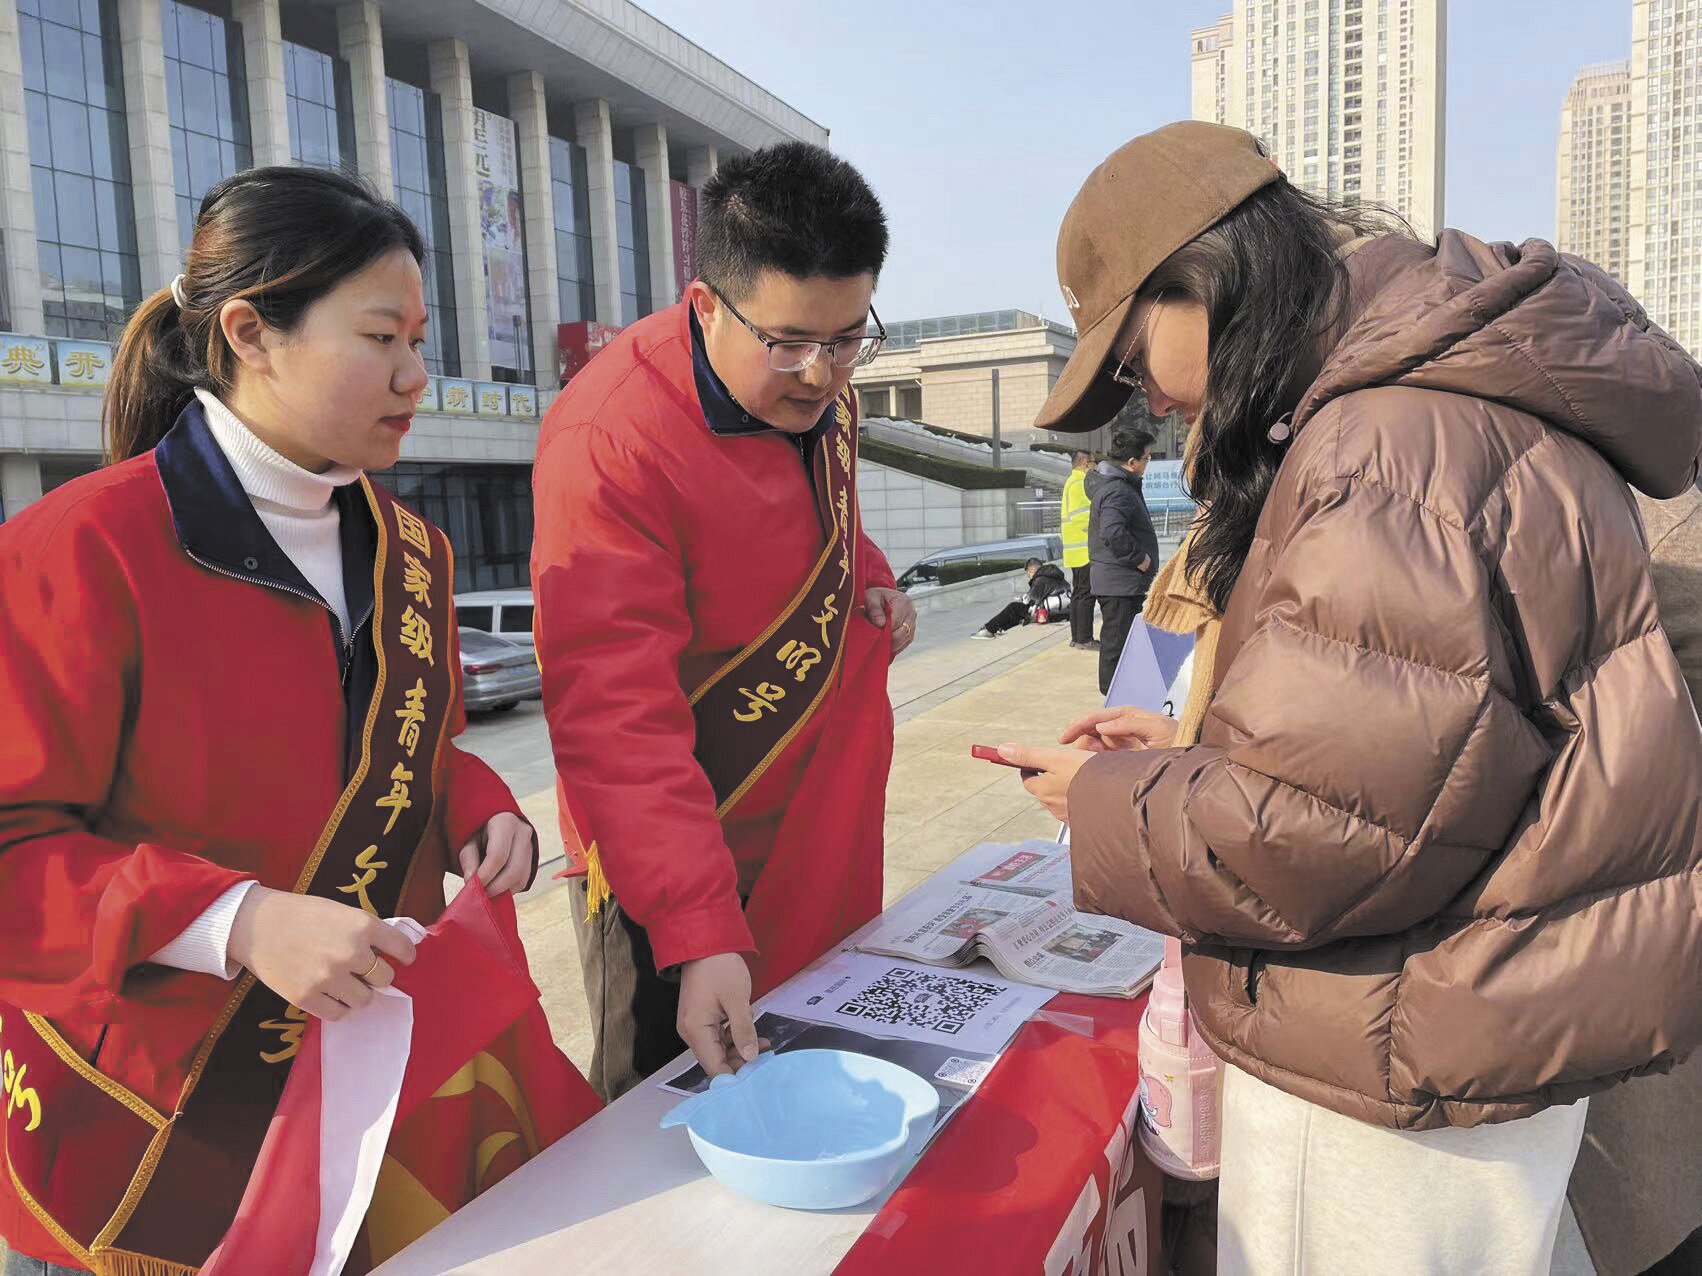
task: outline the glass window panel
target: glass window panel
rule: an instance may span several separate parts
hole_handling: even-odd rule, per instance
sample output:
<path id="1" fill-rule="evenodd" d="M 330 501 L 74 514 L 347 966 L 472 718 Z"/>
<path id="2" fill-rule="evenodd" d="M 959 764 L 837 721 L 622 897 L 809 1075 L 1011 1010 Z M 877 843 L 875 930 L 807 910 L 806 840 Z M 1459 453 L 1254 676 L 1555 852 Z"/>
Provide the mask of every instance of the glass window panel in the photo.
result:
<path id="1" fill-rule="evenodd" d="M 101 264 L 104 295 L 109 298 L 123 299 L 123 274 L 120 257 L 115 253 L 108 252 L 101 255 Z"/>
<path id="2" fill-rule="evenodd" d="M 42 279 L 42 286 L 45 292 L 56 294 L 63 290 L 63 276 L 60 252 L 56 243 L 40 242 L 39 261 Z"/>
<path id="3" fill-rule="evenodd" d="M 120 257 L 125 301 L 127 306 L 138 304 L 141 298 L 139 257 L 132 254 L 125 254 Z"/>
<path id="4" fill-rule="evenodd" d="M 32 159 L 39 161 L 50 160 L 52 152 L 48 105 L 48 99 L 40 93 L 30 92 L 25 95 L 26 112 Z"/>
<path id="5" fill-rule="evenodd" d="M 239 25 L 235 21 L 227 22 L 209 16 L 210 40 L 212 55 L 211 65 L 214 70 L 224 74 L 241 75 L 240 50 L 232 50 L 231 42 L 241 37 Z"/>
<path id="6" fill-rule="evenodd" d="M 239 149 L 234 142 L 222 141 L 219 144 L 219 179 L 233 174 L 248 166 L 239 157 Z"/>
<path id="7" fill-rule="evenodd" d="M 77 103 L 51 96 L 48 100 L 53 164 L 58 169 L 87 175 L 92 173 L 87 109 Z"/>
<path id="8" fill-rule="evenodd" d="M 304 103 L 301 109 L 301 150 L 303 159 L 310 164 L 324 166 L 333 161 L 329 151 L 329 139 L 324 112 L 320 107 Z"/>
<path id="9" fill-rule="evenodd" d="M 93 248 L 99 248 L 99 231 L 94 199 L 93 181 L 88 177 L 66 172 L 56 172 L 54 180 L 59 217 L 59 239 L 62 244 Z"/>
<path id="10" fill-rule="evenodd" d="M 185 63 L 180 63 L 180 113 L 173 119 L 180 127 L 213 129 L 213 122 L 218 113 L 218 98 L 215 77 L 204 69 Z"/>
<path id="11" fill-rule="evenodd" d="M 187 193 L 198 200 L 222 177 L 222 163 L 219 140 L 203 134 L 191 132 L 187 135 L 190 173 Z"/>
<path id="12" fill-rule="evenodd" d="M 179 47 L 177 55 L 182 62 L 204 68 L 212 68 L 213 62 L 212 16 L 208 14 L 181 4 L 171 6 L 176 10 L 178 42 Z"/>
<path id="13" fill-rule="evenodd" d="M 32 166 L 32 190 L 34 199 L 37 238 L 45 240 L 58 240 L 58 227 L 52 169 L 37 166 Z"/>
<path id="14" fill-rule="evenodd" d="M 127 140 L 122 134 L 124 118 L 116 111 L 89 110 L 88 126 L 92 152 L 94 176 L 127 182 L 129 178 Z"/>
<path id="15" fill-rule="evenodd" d="M 101 297 L 103 287 L 100 254 L 94 250 L 65 246 L 60 249 L 64 279 L 64 290 L 68 301 L 80 302 Z"/>
<path id="16" fill-rule="evenodd" d="M 35 16 L 39 16 L 39 8 L 40 0 L 18 0 L 18 10 L 20 14 L 25 14 Z"/>
<path id="17" fill-rule="evenodd" d="M 41 29 L 46 86 L 49 93 L 81 102 L 85 96 L 85 78 L 81 35 L 76 31 L 52 21 L 41 24 Z"/>
<path id="18" fill-rule="evenodd" d="M 117 202 L 117 188 L 110 182 L 97 180 L 93 183 L 95 211 L 99 246 L 115 252 L 122 247 L 128 247 L 123 241 L 119 208 Z"/>
<path id="19" fill-rule="evenodd" d="M 86 98 L 88 104 L 101 107 L 107 106 L 107 78 L 102 43 L 98 35 L 84 35 L 83 46 Z"/>
<path id="20" fill-rule="evenodd" d="M 33 17 L 20 17 L 19 22 L 20 49 L 23 63 L 24 83 L 26 90 L 45 92 L 47 87 L 41 47 L 41 23 Z"/>

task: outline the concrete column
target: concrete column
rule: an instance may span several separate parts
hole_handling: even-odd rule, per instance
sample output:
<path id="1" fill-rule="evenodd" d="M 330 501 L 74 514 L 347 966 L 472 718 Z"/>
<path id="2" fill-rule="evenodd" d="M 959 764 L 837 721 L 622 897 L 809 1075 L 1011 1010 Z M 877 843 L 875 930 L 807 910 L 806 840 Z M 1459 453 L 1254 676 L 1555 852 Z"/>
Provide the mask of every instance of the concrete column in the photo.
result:
<path id="1" fill-rule="evenodd" d="M 29 334 L 44 333 L 44 323 L 38 247 L 33 201 L 30 146 L 25 105 L 16 0 L 0 0 L 0 226 L 4 227 L 4 250 L 0 265 L 9 312 L 0 319 L 9 330 Z"/>
<path id="2" fill-rule="evenodd" d="M 622 324 L 616 196 L 614 185 L 614 156 L 611 113 L 607 100 L 593 99 L 575 103 L 576 141 L 586 152 L 588 198 L 590 217 L 597 321 L 606 324 Z"/>
<path id="3" fill-rule="evenodd" d="M 700 190 L 718 169 L 718 149 L 714 147 L 692 147 L 686 151 L 686 181 L 692 186 Z"/>
<path id="4" fill-rule="evenodd" d="M 7 519 L 14 517 L 30 504 L 42 497 L 43 489 L 39 456 L 23 453 L 0 454 L 0 509 Z M 12 47 L 17 48 L 15 40 Z"/>
<path id="5" fill-rule="evenodd" d="M 479 187 L 474 144 L 474 116 L 468 47 L 462 39 L 456 38 L 433 42 L 428 49 L 430 87 L 441 99 L 444 146 L 462 376 L 488 380 L 491 374 L 488 301 L 483 262 Z"/>
<path id="6" fill-rule="evenodd" d="M 394 175 L 391 155 L 387 87 L 379 3 L 375 0 L 352 0 L 338 8 L 339 55 L 350 65 L 357 164 L 360 171 L 387 199 L 394 195 Z"/>
<path id="7" fill-rule="evenodd" d="M 242 30 L 254 166 L 287 165 L 293 161 L 289 127 L 284 44 L 281 33 L 279 0 L 233 0 L 232 15 Z"/>
<path id="8" fill-rule="evenodd" d="M 549 132 L 544 80 L 536 70 L 512 73 L 507 80 L 509 111 L 515 123 L 523 206 L 535 382 L 539 387 L 556 385 L 557 353 L 556 335 L 560 317 Z"/>
<path id="9" fill-rule="evenodd" d="M 179 270 L 182 259 L 175 192 L 160 6 L 158 0 L 117 0 L 134 208 L 144 296 L 167 285 Z"/>
<path id="10" fill-rule="evenodd" d="M 650 306 L 652 311 L 664 309 L 678 300 L 679 292 L 675 281 L 676 258 L 672 227 L 671 190 L 669 156 L 666 129 L 661 123 L 640 125 L 634 131 L 636 163 L 645 175 L 646 212 L 651 288 Z"/>

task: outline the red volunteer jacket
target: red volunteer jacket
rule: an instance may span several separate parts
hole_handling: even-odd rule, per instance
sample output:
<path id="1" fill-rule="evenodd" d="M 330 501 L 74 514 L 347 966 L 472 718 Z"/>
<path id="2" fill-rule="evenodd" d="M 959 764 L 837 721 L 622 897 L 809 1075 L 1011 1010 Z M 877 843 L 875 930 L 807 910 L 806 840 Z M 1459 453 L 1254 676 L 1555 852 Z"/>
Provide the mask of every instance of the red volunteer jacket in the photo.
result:
<path id="1" fill-rule="evenodd" d="M 544 419 L 535 471 L 534 591 L 545 702 L 557 769 L 582 806 L 614 895 L 649 935 L 658 969 L 720 952 L 755 950 L 740 902 L 762 868 L 821 725 L 821 714 L 807 723 L 793 748 L 769 769 L 724 821 L 717 819 L 710 783 L 693 755 L 695 726 L 687 695 L 763 632 L 794 596 L 826 544 L 811 483 L 796 439 L 743 416 L 700 357 L 695 368 L 689 304 L 681 303 L 632 325 L 578 374 Z M 867 625 L 860 603 L 868 587 L 894 585 L 892 571 L 876 546 L 863 536 L 852 624 Z M 885 783 L 883 775 L 845 777 L 846 784 Z"/>
<path id="2" fill-rule="evenodd" d="M 290 890 L 346 782 L 348 738 L 342 663 L 323 605 L 202 566 L 232 551 L 208 540 L 265 532 L 228 471 L 193 485 L 192 499 L 208 506 L 174 508 L 152 452 L 61 487 L 0 527 L 0 917 L 0 998 L 50 1018 L 84 1058 L 158 1107 L 171 1112 L 196 1048 L 229 994 L 229 985 L 212 976 L 152 966 L 145 961 L 236 882 L 247 879 Z M 442 872 L 454 870 L 452 853 L 499 811 L 518 811 L 509 789 L 487 765 L 450 745 L 438 810 L 403 910 L 427 925 L 443 911 Z M 0 1174 L 0 1233 L 23 1254 L 72 1263 L 14 1198 L 8 1176 Z M 238 545 L 235 568 L 263 568 L 264 545 Z M 458 659 L 453 631 L 439 638 L 438 658 Z M 449 733 L 465 726 L 457 703 Z"/>

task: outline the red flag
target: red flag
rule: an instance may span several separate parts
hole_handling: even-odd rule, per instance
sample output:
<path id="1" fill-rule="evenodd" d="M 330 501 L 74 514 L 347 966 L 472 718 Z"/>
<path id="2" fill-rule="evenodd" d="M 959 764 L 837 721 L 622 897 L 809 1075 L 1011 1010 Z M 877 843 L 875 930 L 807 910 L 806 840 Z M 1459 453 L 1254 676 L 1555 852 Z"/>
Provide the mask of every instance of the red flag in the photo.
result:
<path id="1" fill-rule="evenodd" d="M 581 1075 L 553 1043 L 517 935 L 512 896 L 491 900 L 476 882 L 464 888 L 435 926 L 417 934 L 417 961 L 398 971 L 393 991 L 338 1024 L 310 1023 L 233 1225 L 201 1273 L 223 1276 L 262 1270 L 284 1276 L 367 1272 L 593 1114 L 600 1104 Z"/>

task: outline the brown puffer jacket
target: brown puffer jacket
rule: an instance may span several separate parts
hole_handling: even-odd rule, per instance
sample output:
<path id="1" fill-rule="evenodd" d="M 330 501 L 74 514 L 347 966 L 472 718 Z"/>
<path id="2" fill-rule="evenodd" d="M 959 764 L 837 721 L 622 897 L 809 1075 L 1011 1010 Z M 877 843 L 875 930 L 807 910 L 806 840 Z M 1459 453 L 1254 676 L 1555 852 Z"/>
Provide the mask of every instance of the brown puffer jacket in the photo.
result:
<path id="1" fill-rule="evenodd" d="M 1349 260 L 1355 316 L 1295 414 L 1296 431 L 1222 626 L 1216 696 L 1196 748 L 1097 756 L 1080 770 L 1069 791 L 1078 904 L 1185 937 L 1187 987 L 1202 1029 L 1221 1057 L 1285 1090 L 1364 1121 L 1415 1129 L 1505 1121 L 1577 1099 L 1635 1073 L 1667 1070 L 1702 1040 L 1702 729 L 1659 621 L 1644 539 L 1627 482 L 1658 498 L 1679 494 L 1695 479 L 1702 442 L 1702 372 L 1607 275 L 1540 242 L 1494 246 L 1448 231 L 1435 247 L 1379 240 Z"/>

